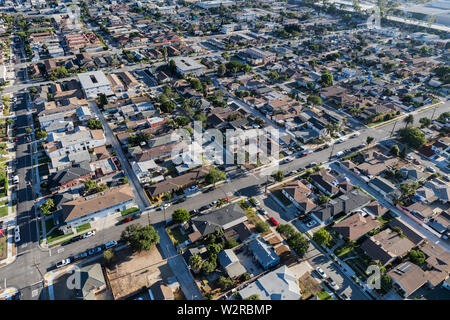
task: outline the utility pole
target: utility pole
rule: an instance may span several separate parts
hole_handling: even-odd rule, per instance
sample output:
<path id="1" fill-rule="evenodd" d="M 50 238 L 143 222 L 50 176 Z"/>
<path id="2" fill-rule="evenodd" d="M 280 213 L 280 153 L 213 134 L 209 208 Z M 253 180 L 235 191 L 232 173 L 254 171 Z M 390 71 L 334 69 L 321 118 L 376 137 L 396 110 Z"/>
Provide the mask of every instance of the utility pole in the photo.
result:
<path id="1" fill-rule="evenodd" d="M 433 113 L 431 117 L 431 120 L 433 120 L 437 107 L 437 104 L 434 108 Z"/>
<path id="2" fill-rule="evenodd" d="M 329 161 L 331 161 L 333 153 L 335 147 L 335 143 L 333 143 L 329 158 Z"/>
<path id="3" fill-rule="evenodd" d="M 390 136 L 391 138 L 393 134 L 397 123 L 399 121 L 395 121 L 394 124 L 393 128 L 390 134 Z"/>

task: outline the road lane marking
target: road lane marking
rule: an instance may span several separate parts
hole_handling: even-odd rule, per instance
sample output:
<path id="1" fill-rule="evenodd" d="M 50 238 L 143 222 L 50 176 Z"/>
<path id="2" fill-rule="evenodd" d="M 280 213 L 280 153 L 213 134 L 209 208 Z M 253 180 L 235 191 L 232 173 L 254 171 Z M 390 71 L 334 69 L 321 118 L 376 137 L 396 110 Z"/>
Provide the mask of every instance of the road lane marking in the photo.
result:
<path id="1" fill-rule="evenodd" d="M 57 250 L 57 252 L 58 254 L 63 252 L 64 250 L 64 248 L 61 248 Z"/>

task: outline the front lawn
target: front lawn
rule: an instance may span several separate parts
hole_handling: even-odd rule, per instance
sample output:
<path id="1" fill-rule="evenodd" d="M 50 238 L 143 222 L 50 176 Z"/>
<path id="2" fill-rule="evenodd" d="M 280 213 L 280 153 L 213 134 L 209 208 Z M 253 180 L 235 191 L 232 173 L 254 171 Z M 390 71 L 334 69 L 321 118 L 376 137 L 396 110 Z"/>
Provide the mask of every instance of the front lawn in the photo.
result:
<path id="1" fill-rule="evenodd" d="M 172 240 L 174 244 L 175 245 L 180 244 L 188 240 L 188 236 L 180 232 L 179 227 L 176 227 L 174 228 L 167 229 L 167 232 L 169 236 Z"/>
<path id="2" fill-rule="evenodd" d="M 81 225 L 76 228 L 77 233 L 79 233 L 83 231 L 91 228 L 91 227 L 90 223 L 86 223 L 86 224 Z"/>
<path id="3" fill-rule="evenodd" d="M 7 205 L 5 206 L 0 207 L 0 217 L 3 217 L 8 215 L 8 207 Z"/>
<path id="4" fill-rule="evenodd" d="M 320 300 L 333 300 L 329 293 L 324 289 L 316 294 L 318 295 L 318 296 Z"/>
<path id="5" fill-rule="evenodd" d="M 121 213 L 122 216 L 125 216 L 131 213 L 133 213 L 140 210 L 139 209 L 138 207 L 132 207 L 130 208 L 129 208 L 125 210 L 124 209 Z"/>

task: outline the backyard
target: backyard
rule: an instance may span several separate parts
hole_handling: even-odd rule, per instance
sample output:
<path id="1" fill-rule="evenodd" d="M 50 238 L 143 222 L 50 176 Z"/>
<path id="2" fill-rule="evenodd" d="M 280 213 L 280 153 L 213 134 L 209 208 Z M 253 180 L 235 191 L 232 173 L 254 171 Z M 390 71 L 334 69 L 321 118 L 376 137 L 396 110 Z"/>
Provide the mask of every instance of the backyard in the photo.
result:
<path id="1" fill-rule="evenodd" d="M 176 227 L 172 228 L 167 228 L 167 232 L 169 236 L 174 244 L 175 245 L 185 242 L 188 238 L 187 234 L 183 234 L 179 228 L 180 227 Z"/>

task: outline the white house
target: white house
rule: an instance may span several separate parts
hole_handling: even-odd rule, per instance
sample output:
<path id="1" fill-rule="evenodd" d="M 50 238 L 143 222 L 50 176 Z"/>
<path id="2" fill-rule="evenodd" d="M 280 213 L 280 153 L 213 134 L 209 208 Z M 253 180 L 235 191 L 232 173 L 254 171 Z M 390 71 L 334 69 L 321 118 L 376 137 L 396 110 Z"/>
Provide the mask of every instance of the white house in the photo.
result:
<path id="1" fill-rule="evenodd" d="M 103 72 L 104 71 L 93 71 L 89 72 L 83 73 L 78 74 L 78 78 L 80 82 L 83 91 L 87 99 L 95 99 L 98 95 L 103 94 L 109 96 L 114 94 L 111 88 L 111 84 L 110 83 Z"/>

